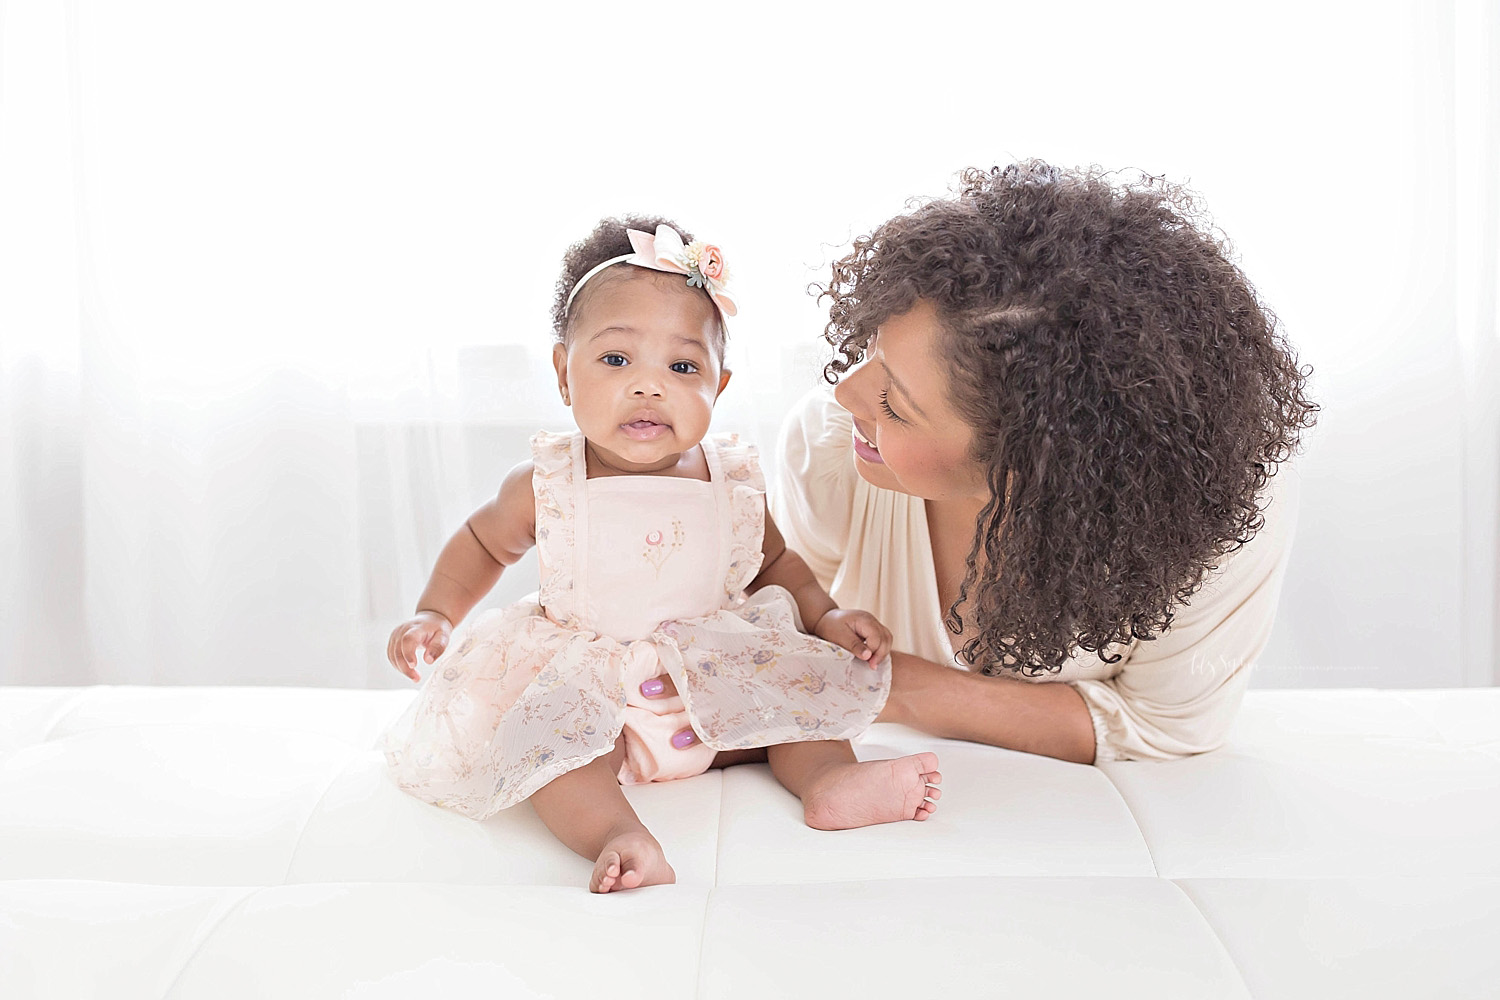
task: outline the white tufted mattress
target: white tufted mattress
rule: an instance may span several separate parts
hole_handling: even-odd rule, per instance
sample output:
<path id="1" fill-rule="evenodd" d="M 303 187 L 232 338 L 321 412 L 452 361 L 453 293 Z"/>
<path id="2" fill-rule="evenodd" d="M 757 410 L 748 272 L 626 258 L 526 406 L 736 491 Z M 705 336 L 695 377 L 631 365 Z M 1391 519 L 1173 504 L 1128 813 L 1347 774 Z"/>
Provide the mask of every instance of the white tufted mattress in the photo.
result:
<path id="1" fill-rule="evenodd" d="M 0 688 L 0 998 L 587 998 L 946 997 L 1271 998 L 1500 997 L 1500 689 L 1432 691 L 1252 691 L 1227 747 L 1184 762 L 1080 766 L 878 726 L 861 742 L 861 757 L 938 750 L 945 795 L 934 820 L 832 834 L 803 827 L 797 802 L 756 765 L 626 792 L 675 864 L 679 884 L 599 898 L 583 889 L 590 865 L 555 842 L 525 804 L 480 825 L 406 797 L 387 782 L 371 742 L 411 693 L 284 689 Z"/>

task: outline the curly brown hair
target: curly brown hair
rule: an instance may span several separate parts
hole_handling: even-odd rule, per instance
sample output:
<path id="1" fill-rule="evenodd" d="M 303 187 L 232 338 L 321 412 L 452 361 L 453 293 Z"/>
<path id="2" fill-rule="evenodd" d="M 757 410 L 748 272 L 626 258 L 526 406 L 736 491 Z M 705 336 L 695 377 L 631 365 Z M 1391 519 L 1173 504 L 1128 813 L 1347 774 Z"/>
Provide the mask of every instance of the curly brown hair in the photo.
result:
<path id="1" fill-rule="evenodd" d="M 991 498 L 980 514 L 963 584 L 945 620 L 959 632 L 964 602 L 976 628 L 960 655 L 989 674 L 1013 669 L 1032 676 L 1056 671 L 1077 650 L 1096 652 L 1107 662 L 1119 662 L 1106 647 L 1159 634 L 1224 555 L 1247 543 L 1264 524 L 1260 500 L 1270 477 L 1295 450 L 1319 409 L 1304 392 L 1311 369 L 1301 368 L 1269 310 L 1234 261 L 1227 241 L 1190 192 L 1153 175 L 1120 181 L 1098 167 L 1071 171 L 1033 160 L 995 169 L 962 171 L 956 196 L 925 203 L 856 240 L 819 296 L 832 301 L 824 336 L 840 354 L 824 370 L 830 383 L 860 360 L 879 324 L 925 299 L 935 307 L 943 328 L 956 409 L 975 430 L 973 456 L 986 470 Z"/>
<path id="2" fill-rule="evenodd" d="M 626 232 L 631 229 L 653 234 L 658 226 L 664 225 L 676 231 L 685 244 L 694 240 L 694 236 L 671 220 L 659 217 L 627 215 L 621 218 L 610 217 L 601 220 L 589 235 L 569 247 L 563 257 L 562 270 L 555 287 L 552 317 L 555 340 L 566 344 L 570 314 L 568 297 L 581 277 L 594 267 L 611 258 L 631 253 L 633 249 Z M 571 313 L 576 313 L 587 298 L 606 286 L 614 277 L 611 268 L 591 279 L 575 302 Z M 718 320 L 712 346 L 721 363 L 726 349 L 727 330 L 723 317 L 714 307 Z"/>

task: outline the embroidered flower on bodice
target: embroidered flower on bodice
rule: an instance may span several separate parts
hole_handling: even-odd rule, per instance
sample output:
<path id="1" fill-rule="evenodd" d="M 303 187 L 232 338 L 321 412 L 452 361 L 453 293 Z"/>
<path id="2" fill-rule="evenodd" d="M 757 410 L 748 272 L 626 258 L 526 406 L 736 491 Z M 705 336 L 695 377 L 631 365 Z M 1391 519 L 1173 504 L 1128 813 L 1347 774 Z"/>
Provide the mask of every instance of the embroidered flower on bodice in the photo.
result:
<path id="1" fill-rule="evenodd" d="M 681 520 L 674 518 L 672 522 L 672 539 L 668 542 L 660 530 L 652 530 L 646 534 L 642 556 L 653 567 L 658 579 L 663 565 L 669 557 L 682 547 L 684 540 L 684 532 Z"/>

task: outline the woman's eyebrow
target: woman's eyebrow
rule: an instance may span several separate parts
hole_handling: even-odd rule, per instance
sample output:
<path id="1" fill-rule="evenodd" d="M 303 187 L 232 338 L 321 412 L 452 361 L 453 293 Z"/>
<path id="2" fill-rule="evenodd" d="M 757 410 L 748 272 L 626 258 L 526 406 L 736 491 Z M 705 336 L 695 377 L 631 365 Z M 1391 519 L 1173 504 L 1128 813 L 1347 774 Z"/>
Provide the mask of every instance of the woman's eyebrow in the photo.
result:
<path id="1" fill-rule="evenodd" d="M 883 359 L 879 359 L 880 363 L 891 383 L 901 394 L 916 413 L 925 419 L 927 415 L 912 397 L 910 393 L 895 375 Z"/>

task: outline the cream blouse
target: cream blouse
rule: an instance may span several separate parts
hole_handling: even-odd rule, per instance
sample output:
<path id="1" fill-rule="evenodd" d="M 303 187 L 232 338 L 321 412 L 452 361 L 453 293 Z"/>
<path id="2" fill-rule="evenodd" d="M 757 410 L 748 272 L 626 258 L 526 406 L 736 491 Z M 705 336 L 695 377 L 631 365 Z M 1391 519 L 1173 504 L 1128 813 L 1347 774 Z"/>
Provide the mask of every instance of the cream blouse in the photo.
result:
<path id="1" fill-rule="evenodd" d="M 1109 647 L 1124 658 L 1108 665 L 1094 653 L 1082 653 L 1067 661 L 1058 673 L 1020 680 L 1068 682 L 1085 698 L 1095 729 L 1098 761 L 1129 759 L 1167 760 L 1210 750 L 1220 746 L 1238 711 L 1253 663 L 1270 635 L 1295 523 L 1294 483 L 1286 473 L 1273 477 L 1263 529 L 1250 543 L 1223 559 L 1200 591 L 1178 609 L 1172 627 L 1152 641 Z M 852 452 L 852 418 L 826 390 L 814 390 L 794 407 L 783 425 L 776 458 L 779 476 L 770 500 L 772 513 L 789 546 L 800 554 L 840 606 L 866 609 L 880 618 L 894 634 L 896 648 L 958 667 L 943 624 L 923 499 L 870 485 L 856 473 Z"/>

